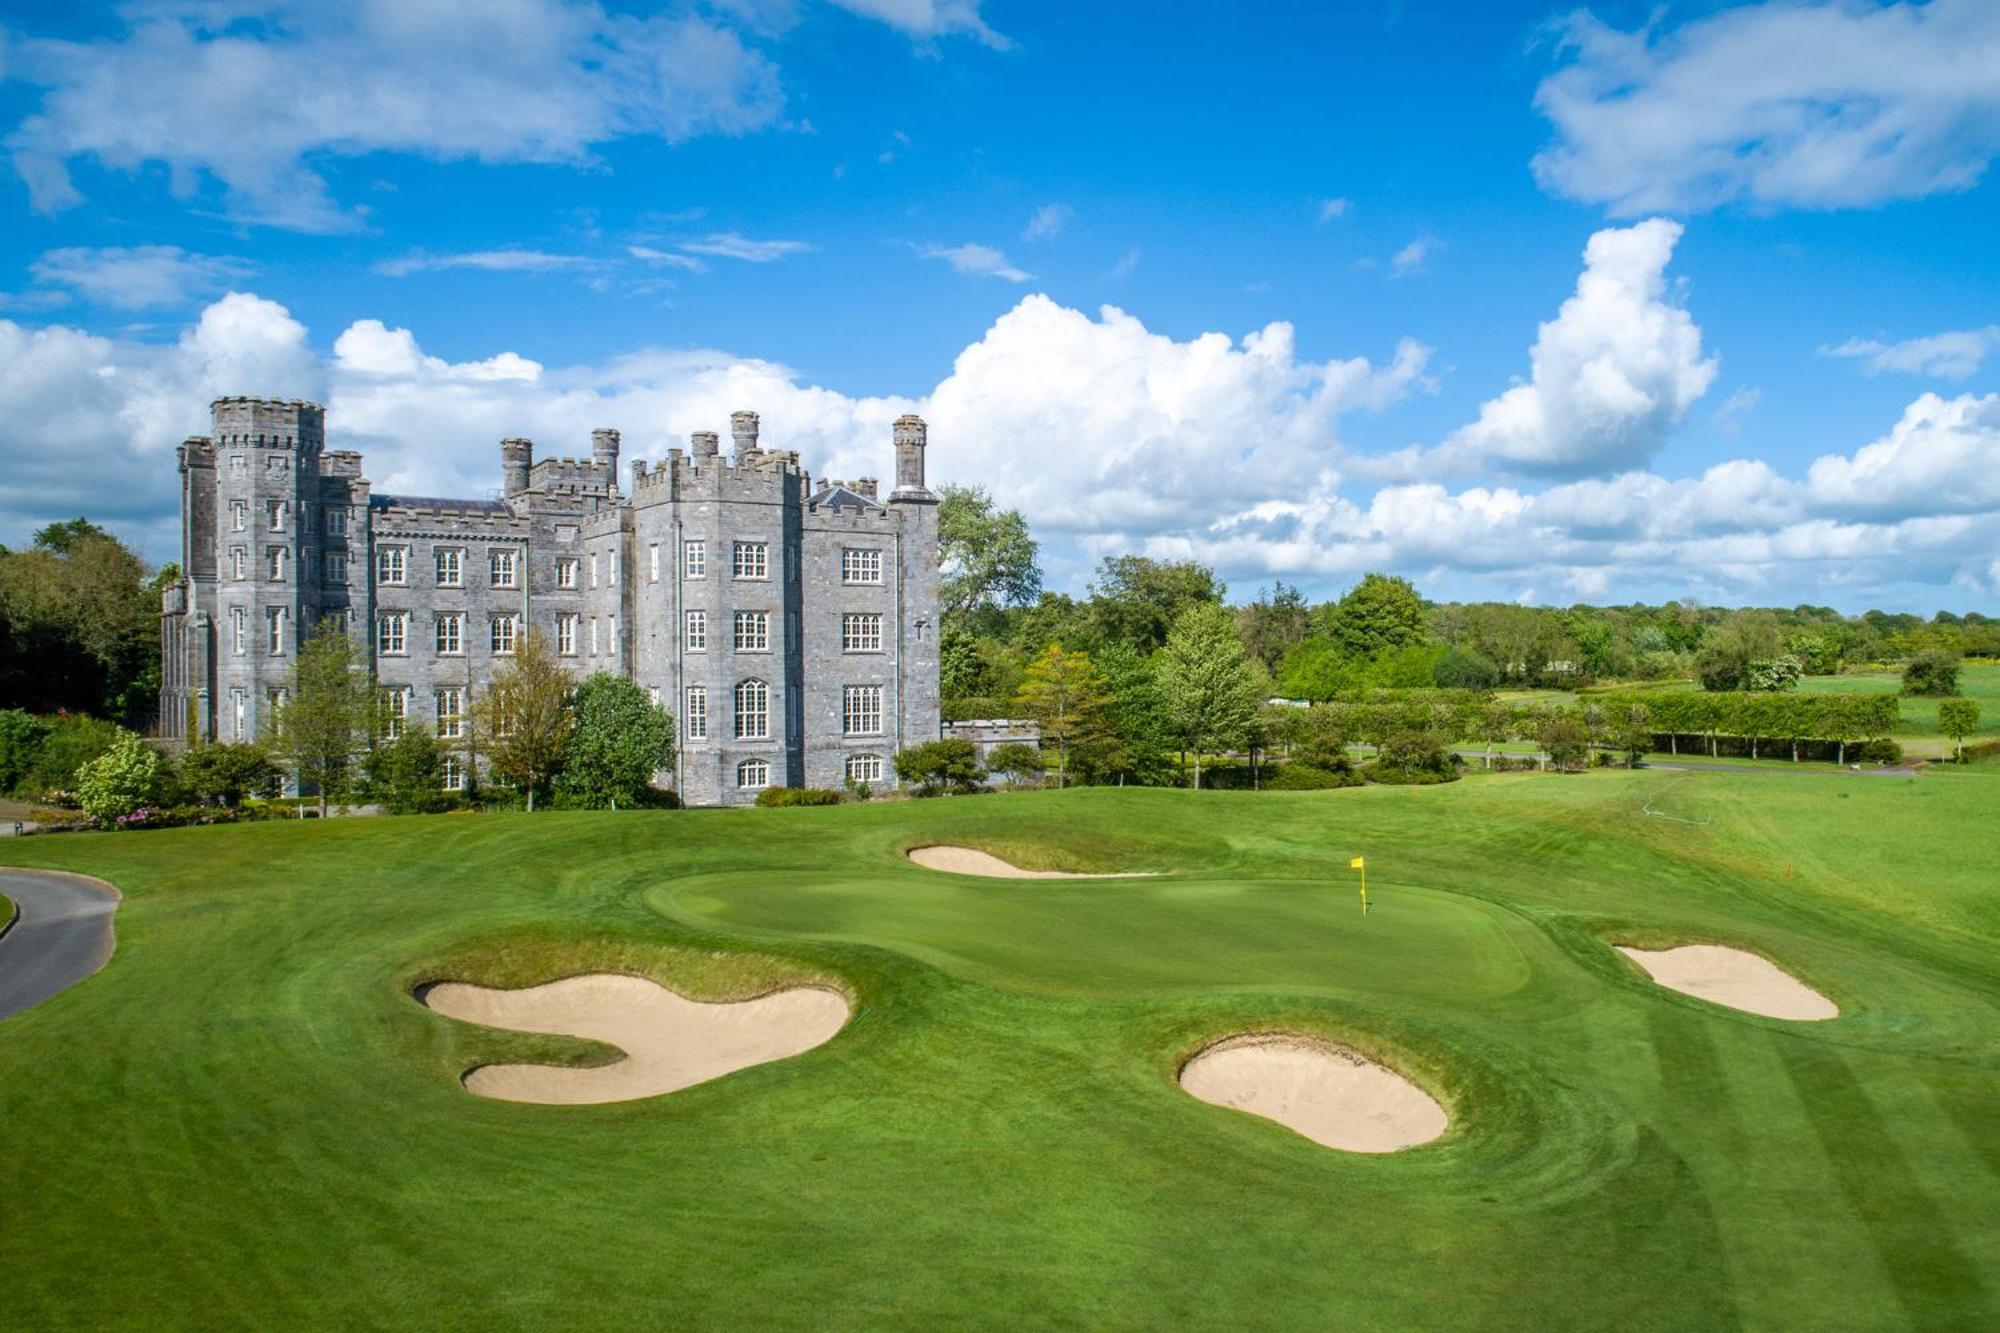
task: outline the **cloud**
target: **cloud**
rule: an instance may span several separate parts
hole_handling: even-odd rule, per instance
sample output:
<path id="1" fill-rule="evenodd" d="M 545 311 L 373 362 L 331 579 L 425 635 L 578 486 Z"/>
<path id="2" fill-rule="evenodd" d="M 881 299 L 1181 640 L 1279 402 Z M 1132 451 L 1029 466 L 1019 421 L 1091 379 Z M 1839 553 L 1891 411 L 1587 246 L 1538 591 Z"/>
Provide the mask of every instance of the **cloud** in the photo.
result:
<path id="1" fill-rule="evenodd" d="M 1343 426 L 1427 389 L 1428 348 L 1404 339 L 1386 360 L 1302 358 L 1291 325 L 1276 322 L 1242 336 L 1166 337 L 1115 306 L 1088 313 L 1028 294 L 958 355 L 946 377 L 921 396 L 852 396 L 809 383 L 785 366 L 713 350 L 644 348 L 597 363 L 551 367 L 506 350 L 459 362 L 426 353 L 414 331 L 366 318 L 346 326 L 323 359 L 282 306 L 235 292 L 214 303 L 172 344 L 156 345 L 0 321 L 0 452 L 16 470 L 0 501 L 0 537 L 13 541 L 48 520 L 86 511 L 144 539 L 156 560 L 176 551 L 173 444 L 204 427 L 208 399 L 227 392 L 325 400 L 334 444 L 365 451 L 365 472 L 383 493 L 486 495 L 495 484 L 499 438 L 529 435 L 543 455 L 584 452 L 593 426 L 622 427 L 628 456 L 657 459 L 695 430 L 717 430 L 734 408 L 755 408 L 773 445 L 798 449 L 817 476 L 883 475 L 894 417 L 915 410 L 931 422 L 931 479 L 982 484 L 1027 515 L 1044 542 L 1054 585 L 1076 587 L 1099 555 L 1130 552 L 1207 561 L 1240 588 L 1281 576 L 1328 593 L 1366 568 L 1401 570 L 1439 594 L 1564 590 L 1577 597 L 1678 596 L 1761 602 L 1884 600 L 1875 590 L 2000 597 L 1993 566 L 2000 533 L 2000 395 L 1919 398 L 1882 437 L 1788 477 L 1758 459 L 1734 459 L 1681 479 L 1634 468 L 1544 486 L 1407 480 L 1370 488 Z"/>
<path id="2" fill-rule="evenodd" d="M 1137 269 L 1142 256 L 1139 248 L 1133 247 L 1127 250 L 1107 272 L 1106 276 L 1114 281 L 1121 281 L 1130 276 Z"/>
<path id="3" fill-rule="evenodd" d="M 993 276 L 1015 283 L 1029 282 L 1033 275 L 1017 267 L 999 250 L 974 243 L 967 243 L 954 247 L 927 245 L 917 249 L 921 258 L 941 260 L 949 264 L 955 271 L 966 274 Z"/>
<path id="4" fill-rule="evenodd" d="M 1555 319 L 1541 324 L 1531 355 L 1531 378 L 1482 405 L 1479 417 L 1422 460 L 1432 466 L 1463 471 L 1495 466 L 1527 475 L 1579 476 L 1620 472 L 1650 460 L 1714 380 L 1719 362 L 1702 356 L 1701 333 L 1690 315 L 1667 296 L 1665 270 L 1683 230 L 1678 223 L 1654 218 L 1628 228 L 1604 229 L 1590 237 L 1575 294 L 1565 301 Z"/>
<path id="5" fill-rule="evenodd" d="M 1397 251 L 1389 260 L 1393 277 L 1423 272 L 1433 250 L 1442 248 L 1442 243 L 1428 237 L 1418 237 Z"/>
<path id="6" fill-rule="evenodd" d="M 44 252 L 29 268 L 37 284 L 65 288 L 92 303 L 127 310 L 180 307 L 255 272 L 254 265 L 237 258 L 194 254 L 169 244 L 131 247 L 65 247 Z"/>
<path id="7" fill-rule="evenodd" d="M 1775 1 L 1723 10 L 1670 28 L 1657 19 L 1629 33 L 1609 26 L 1582 9 L 1557 23 L 1557 49 L 1569 61 L 1539 85 L 1534 104 L 1555 126 L 1556 141 L 1534 157 L 1532 167 L 1543 188 L 1627 215 L 1658 210 L 1688 212 L 1739 202 L 1758 207 L 1852 208 L 1970 188 L 2000 149 L 2000 7 L 1987 0 L 1931 0 L 1929 4 Z"/>
<path id="8" fill-rule="evenodd" d="M 1319 224 L 1324 225 L 1344 217 L 1350 208 L 1350 201 L 1343 197 L 1326 198 L 1318 203 L 1316 216 Z"/>
<path id="9" fill-rule="evenodd" d="M 1008 49 L 1012 42 L 988 26 L 979 13 L 979 0 L 832 0 L 838 7 L 923 37 L 936 37 L 959 33 L 967 34 L 996 49 Z"/>
<path id="10" fill-rule="evenodd" d="M 689 255 L 667 251 L 644 245 L 629 245 L 626 252 L 629 256 L 648 264 L 678 269 L 690 272 L 703 272 L 708 267 L 701 260 Z"/>
<path id="11" fill-rule="evenodd" d="M 136 8 L 118 34 L 88 42 L 14 38 L 9 47 L 10 76 L 47 91 L 6 142 L 37 211 L 57 212 L 83 200 L 69 167 L 79 159 L 128 173 L 154 163 L 166 165 L 177 197 L 198 196 L 206 179 L 220 183 L 225 210 L 236 220 L 314 231 L 353 230 L 360 216 L 334 199 L 318 162 L 387 151 L 441 159 L 584 165 L 595 146 L 629 135 L 676 142 L 706 134 L 740 134 L 775 124 L 783 106 L 776 67 L 721 22 L 686 14 L 635 15 L 608 11 L 593 0 L 496 0 L 472 17 L 457 4 L 314 5 L 298 0 L 270 0 L 263 4 Z"/>
<path id="12" fill-rule="evenodd" d="M 1975 329 L 1952 331 L 1891 343 L 1853 338 L 1835 347 L 1821 347 L 1822 356 L 1859 359 L 1868 375 L 1897 372 L 1947 379 L 1965 379 L 1977 372 L 1988 352 L 2000 346 L 2000 324 Z"/>
<path id="13" fill-rule="evenodd" d="M 374 269 L 387 276 L 399 277 L 421 272 L 464 269 L 486 272 L 541 272 L 594 266 L 597 261 L 583 256 L 559 254 L 524 248 L 508 248 L 495 250 L 449 254 L 414 254 L 378 263 Z"/>
<path id="14" fill-rule="evenodd" d="M 752 240 L 732 231 L 711 234 L 701 240 L 682 242 L 679 248 L 693 254 L 733 259 L 754 263 L 768 263 L 791 255 L 812 251 L 815 247 L 806 242 L 794 240 Z"/>
<path id="15" fill-rule="evenodd" d="M 1717 430 L 1725 436 L 1734 436 L 1740 432 L 1744 418 L 1755 410 L 1761 399 L 1761 389 L 1755 386 L 1742 386 L 1733 391 L 1715 410 L 1714 419 Z"/>
<path id="16" fill-rule="evenodd" d="M 1068 204 L 1052 203 L 1035 209 L 1022 233 L 1022 240 L 1029 241 L 1052 238 L 1060 234 L 1074 217 L 1074 211 Z"/>

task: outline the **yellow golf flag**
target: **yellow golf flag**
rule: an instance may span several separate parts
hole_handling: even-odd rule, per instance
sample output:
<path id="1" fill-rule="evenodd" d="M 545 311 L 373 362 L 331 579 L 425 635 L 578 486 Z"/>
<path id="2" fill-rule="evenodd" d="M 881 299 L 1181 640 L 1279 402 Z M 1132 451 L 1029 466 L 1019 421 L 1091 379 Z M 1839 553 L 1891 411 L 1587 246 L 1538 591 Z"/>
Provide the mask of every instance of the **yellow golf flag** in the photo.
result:
<path id="1" fill-rule="evenodd" d="M 1357 869 L 1363 869 L 1365 866 L 1365 858 L 1357 856 L 1350 861 L 1350 868 Z"/>

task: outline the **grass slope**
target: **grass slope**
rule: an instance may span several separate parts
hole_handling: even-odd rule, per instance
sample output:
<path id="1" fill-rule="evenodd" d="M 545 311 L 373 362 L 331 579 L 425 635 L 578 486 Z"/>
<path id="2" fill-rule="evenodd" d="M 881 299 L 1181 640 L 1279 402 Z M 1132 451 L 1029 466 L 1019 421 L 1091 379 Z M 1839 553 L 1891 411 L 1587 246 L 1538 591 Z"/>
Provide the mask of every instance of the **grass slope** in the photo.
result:
<path id="1" fill-rule="evenodd" d="M 24 841 L 10 855 L 106 876 L 124 890 L 117 955 L 100 975 L 0 1027 L 0 1263 L 10 1320 L 22 1327 L 651 1327 L 1986 1328 L 2000 1320 L 2000 1176 L 1995 771 L 1982 767 L 1912 781 L 1617 772 L 1293 795 L 1096 790 L 813 810 L 355 820 Z M 827 1047 L 661 1099 L 606 1107 L 546 1108 L 481 1102 L 455 1085 L 470 1064 L 505 1058 L 605 1059 L 603 1047 L 457 1025 L 414 1004 L 409 987 L 444 976 L 514 985 L 601 966 L 653 975 L 707 998 L 749 994 L 796 977 L 838 981 L 857 999 L 856 1019 Z M 1438 1144 L 1384 1159 L 1343 1155 L 1176 1091 L 1177 1062 L 1207 1039 L 1248 1024 L 1327 1032 L 1389 1059 L 1446 1100 L 1454 1126 Z M 1836 998 L 1843 1018 L 1793 1026 L 1715 1008 L 1652 987 L 1604 938 L 1754 944 Z M 1060 869 L 1172 869 L 1159 880 L 992 882 L 917 870 L 901 848 L 958 841 Z M 1367 854 L 1375 911 L 1359 917 L 1347 858 Z"/>

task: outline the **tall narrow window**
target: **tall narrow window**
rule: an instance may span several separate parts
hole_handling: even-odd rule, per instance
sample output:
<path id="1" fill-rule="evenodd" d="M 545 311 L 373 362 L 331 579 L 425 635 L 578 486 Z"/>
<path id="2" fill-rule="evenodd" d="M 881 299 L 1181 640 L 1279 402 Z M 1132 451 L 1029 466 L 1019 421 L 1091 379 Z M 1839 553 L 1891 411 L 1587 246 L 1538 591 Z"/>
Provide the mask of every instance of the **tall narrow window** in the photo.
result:
<path id="1" fill-rule="evenodd" d="M 437 734 L 440 739 L 459 739 L 463 737 L 464 710 L 464 690 L 458 687 L 448 687 L 435 690 L 434 699 L 437 722 Z"/>
<path id="2" fill-rule="evenodd" d="M 244 655 L 246 651 L 246 612 L 241 608 L 232 608 L 230 614 L 232 637 L 232 650 L 235 655 Z"/>
<path id="3" fill-rule="evenodd" d="M 762 652 L 769 650 L 769 613 L 764 611 L 736 611 L 733 620 L 733 640 L 736 651 Z"/>
<path id="4" fill-rule="evenodd" d="M 707 612 L 703 610 L 690 610 L 685 613 L 684 647 L 689 651 L 705 651 L 707 635 Z"/>
<path id="5" fill-rule="evenodd" d="M 283 532 L 288 530 L 289 522 L 289 507 L 285 500 L 272 500 L 267 502 L 268 527 L 271 532 Z"/>
<path id="6" fill-rule="evenodd" d="M 248 504 L 243 500 L 232 500 L 230 504 L 231 522 L 231 530 L 239 532 L 246 531 Z"/>
<path id="7" fill-rule="evenodd" d="M 705 542 L 698 540 L 685 540 L 682 545 L 683 577 L 689 579 L 700 579 L 705 577 Z"/>
<path id="8" fill-rule="evenodd" d="M 281 546 L 272 546 L 267 548 L 267 576 L 272 581 L 285 581 L 286 575 L 288 548 Z"/>
<path id="9" fill-rule="evenodd" d="M 589 656 L 596 657 L 599 653 L 599 621 L 597 617 L 593 616 L 589 618 L 588 625 Z"/>
<path id="10" fill-rule="evenodd" d="M 842 734 L 853 736 L 878 735 L 882 733 L 882 711 L 883 687 L 879 685 L 851 685 L 843 687 L 842 706 Z"/>
<path id="11" fill-rule="evenodd" d="M 882 613 L 844 613 L 841 618 L 841 639 L 843 652 L 878 652 L 882 650 L 883 617 Z"/>
<path id="12" fill-rule="evenodd" d="M 465 770 L 462 762 L 457 756 L 447 755 L 442 758 L 440 767 L 443 789 L 452 792 L 464 791 L 465 786 Z"/>
<path id="13" fill-rule="evenodd" d="M 323 511 L 325 533 L 336 536 L 346 535 L 347 527 L 347 511 L 343 508 L 329 507 Z"/>
<path id="14" fill-rule="evenodd" d="M 231 689 L 232 739 L 238 741 L 246 740 L 247 691 L 241 689 Z"/>
<path id="15" fill-rule="evenodd" d="M 401 656 L 407 654 L 407 612 L 384 612 L 378 619 L 378 655 Z"/>
<path id="16" fill-rule="evenodd" d="M 599 557 L 597 553 L 593 552 L 588 555 L 589 579 L 589 588 L 594 589 L 599 588 Z"/>
<path id="17" fill-rule="evenodd" d="M 464 618 L 461 613 L 440 613 L 435 619 L 435 647 L 437 654 L 445 656 L 457 656 L 463 654 L 463 626 Z"/>
<path id="18" fill-rule="evenodd" d="M 616 660 L 619 654 L 619 629 L 617 615 L 608 616 L 607 629 L 607 651 L 609 656 Z"/>
<path id="19" fill-rule="evenodd" d="M 578 561 L 574 558 L 559 558 L 556 563 L 557 586 L 561 589 L 575 589 L 578 585 Z"/>
<path id="20" fill-rule="evenodd" d="M 462 567 L 463 551 L 457 548 L 437 548 L 434 552 L 435 572 L 437 587 L 462 587 L 463 579 L 463 571 Z"/>
<path id="21" fill-rule="evenodd" d="M 574 613 L 562 613 L 557 616 L 557 651 L 559 656 L 572 657 L 577 656 L 578 615 Z"/>
<path id="22" fill-rule="evenodd" d="M 656 583 L 659 581 L 661 572 L 661 551 L 660 544 L 656 542 L 649 545 L 649 576 L 648 581 Z"/>
<path id="23" fill-rule="evenodd" d="M 491 586 L 497 589 L 510 589 L 517 586 L 518 552 L 512 549 L 499 549 L 490 552 L 490 564 Z"/>
<path id="24" fill-rule="evenodd" d="M 286 650 L 286 632 L 288 616 L 285 608 L 266 608 L 267 630 L 267 651 L 270 656 L 282 656 Z"/>
<path id="25" fill-rule="evenodd" d="M 247 578 L 247 571 L 248 555 L 247 548 L 240 546 L 231 547 L 231 559 L 232 577 L 236 580 L 243 580 Z"/>
<path id="26" fill-rule="evenodd" d="M 402 586 L 407 582 L 407 549 L 399 546 L 385 546 L 377 550 L 377 583 L 388 586 Z"/>
<path id="27" fill-rule="evenodd" d="M 685 739 L 698 740 L 706 739 L 708 715 L 706 689 L 702 686 L 689 686 L 686 691 L 685 728 Z"/>
<path id="28" fill-rule="evenodd" d="M 325 559 L 325 578 L 328 583 L 343 584 L 347 582 L 347 555 L 341 552 L 327 552 Z"/>
<path id="29" fill-rule="evenodd" d="M 514 652 L 518 627 L 518 617 L 510 614 L 492 617 L 490 629 L 490 650 L 497 655 L 510 655 Z"/>
<path id="30" fill-rule="evenodd" d="M 764 681 L 752 678 L 739 683 L 734 689 L 734 734 L 736 739 L 769 739 L 769 718 L 768 687 Z"/>
<path id="31" fill-rule="evenodd" d="M 764 542 L 739 541 L 734 543 L 732 555 L 732 576 L 739 579 L 768 579 L 768 544 Z"/>
<path id="32" fill-rule="evenodd" d="M 385 739 L 394 742 L 402 736 L 408 714 L 409 690 L 399 687 L 391 687 L 382 690 L 384 729 Z"/>

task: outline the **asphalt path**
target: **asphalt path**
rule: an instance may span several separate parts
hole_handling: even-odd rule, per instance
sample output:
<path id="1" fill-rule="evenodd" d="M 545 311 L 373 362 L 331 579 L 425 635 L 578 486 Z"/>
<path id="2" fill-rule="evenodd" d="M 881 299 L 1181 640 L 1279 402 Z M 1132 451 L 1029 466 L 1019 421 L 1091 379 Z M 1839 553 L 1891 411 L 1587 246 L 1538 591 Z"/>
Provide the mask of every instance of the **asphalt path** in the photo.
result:
<path id="1" fill-rule="evenodd" d="M 0 892 L 18 904 L 19 917 L 0 939 L 0 1021 L 10 1017 L 93 975 L 110 959 L 114 946 L 113 918 L 120 896 L 108 885 L 84 877 L 44 871 L 0 870 Z"/>

